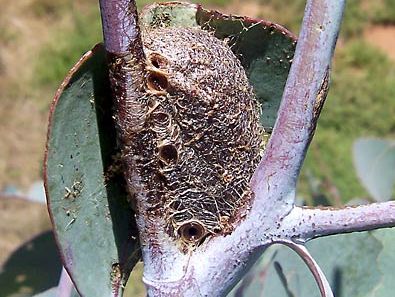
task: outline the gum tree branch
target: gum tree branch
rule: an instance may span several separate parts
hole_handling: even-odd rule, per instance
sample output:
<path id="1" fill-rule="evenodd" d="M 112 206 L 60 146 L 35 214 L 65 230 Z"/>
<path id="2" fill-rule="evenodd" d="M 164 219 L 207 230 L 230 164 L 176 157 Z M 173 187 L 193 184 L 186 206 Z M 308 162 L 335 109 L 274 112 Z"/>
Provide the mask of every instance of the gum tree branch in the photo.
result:
<path id="1" fill-rule="evenodd" d="M 303 242 L 319 237 L 337 234 L 372 230 L 380 228 L 395 227 L 395 201 L 374 203 L 366 205 L 347 207 L 341 209 L 327 208 L 309 208 L 295 207 L 291 212 L 284 222 L 284 228 L 289 228 L 289 232 L 294 234 L 292 236 L 295 240 Z"/>
<path id="2" fill-rule="evenodd" d="M 135 124 L 130 118 L 130 111 L 138 112 L 141 107 L 133 104 L 140 95 L 144 83 L 145 69 L 145 59 L 140 29 L 138 22 L 138 15 L 135 0 L 99 0 L 102 20 L 104 43 L 106 50 L 109 69 L 109 76 L 115 104 L 115 122 L 118 127 L 118 131 L 123 143 L 126 143 L 128 132 Z"/>
<path id="3" fill-rule="evenodd" d="M 121 146 L 125 179 L 128 188 L 132 182 L 136 186 L 138 178 L 134 172 L 135 159 L 129 148 L 133 146 L 133 134 L 144 126 L 144 116 L 147 112 L 147 97 L 144 89 L 146 76 L 146 62 L 135 0 L 100 0 L 104 39 L 109 69 L 109 77 L 112 91 L 115 110 L 114 117 Z M 185 274 L 188 256 L 180 252 L 179 248 L 174 241 L 166 240 L 163 220 L 151 220 L 146 216 L 149 211 L 144 188 L 127 189 L 136 194 L 133 198 L 137 209 L 136 219 L 141 246 L 141 250 L 144 263 L 144 280 L 148 289 L 149 296 L 166 296 L 166 287 L 175 280 L 180 281 Z M 171 296 L 179 296 L 185 288 L 179 288 L 176 294 Z M 194 283 L 189 283 L 190 288 L 194 287 Z"/>
<path id="4" fill-rule="evenodd" d="M 107 52 L 121 55 L 130 53 L 132 47 L 138 47 L 142 48 L 142 45 L 140 35 L 140 30 L 138 24 L 137 10 L 135 1 L 125 0 L 100 0 L 100 9 L 101 13 L 104 42 Z"/>
<path id="5" fill-rule="evenodd" d="M 251 216 L 256 212 L 256 218 L 261 220 L 269 215 L 277 221 L 281 220 L 292 208 L 294 204 L 296 182 L 309 145 L 316 127 L 316 123 L 327 94 L 329 69 L 342 19 L 345 1 L 321 1 L 307 1 L 302 27 L 296 48 L 294 58 L 285 88 L 276 123 L 263 157 L 251 181 L 251 186 L 256 196 Z"/>
<path id="6" fill-rule="evenodd" d="M 330 208 L 302 208 L 294 206 L 294 190 L 296 186 L 296 181 L 309 144 L 314 133 L 318 117 L 325 99 L 328 86 L 328 72 L 341 21 L 345 1 L 308 1 L 302 28 L 295 54 L 295 58 L 288 78 L 278 116 L 277 121 L 264 156 L 252 180 L 252 187 L 256 195 L 255 204 L 261 206 L 256 208 L 260 220 L 267 219 L 268 215 L 277 215 L 278 228 L 272 232 L 280 241 L 285 238 L 303 242 L 322 236 L 359 231 L 366 231 L 386 227 L 395 227 L 395 202 L 380 203 L 340 209 Z"/>

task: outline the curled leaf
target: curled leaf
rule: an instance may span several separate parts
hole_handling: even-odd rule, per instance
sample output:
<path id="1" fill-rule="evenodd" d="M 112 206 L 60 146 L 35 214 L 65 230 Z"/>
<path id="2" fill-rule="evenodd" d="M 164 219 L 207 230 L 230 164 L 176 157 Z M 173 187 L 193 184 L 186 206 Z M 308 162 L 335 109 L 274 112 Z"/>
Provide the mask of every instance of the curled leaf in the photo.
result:
<path id="1" fill-rule="evenodd" d="M 334 297 L 334 296 L 328 281 L 322 270 L 304 245 L 298 244 L 291 242 L 283 242 L 283 244 L 294 250 L 303 260 L 306 264 L 312 273 L 316 281 L 320 291 L 322 297 Z"/>

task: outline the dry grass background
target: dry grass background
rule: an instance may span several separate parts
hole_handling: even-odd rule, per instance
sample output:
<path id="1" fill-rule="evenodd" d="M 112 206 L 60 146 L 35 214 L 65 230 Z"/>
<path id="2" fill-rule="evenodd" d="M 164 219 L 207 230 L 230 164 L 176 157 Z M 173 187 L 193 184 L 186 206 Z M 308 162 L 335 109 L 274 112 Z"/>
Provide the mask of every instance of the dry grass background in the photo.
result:
<path id="1" fill-rule="evenodd" d="M 11 6 L 8 1 L 1 0 L 0 4 L 2 8 L 0 12 L 0 77 L 0 133 L 2 137 L 0 144 L 0 187 L 10 183 L 25 187 L 32 181 L 40 178 L 40 171 L 44 137 L 45 137 L 45 126 L 46 110 L 37 104 L 41 92 L 30 87 L 26 88 L 34 74 L 34 62 L 37 58 L 38 51 L 43 42 L 48 38 L 47 24 L 29 12 L 33 1 L 28 0 L 14 1 Z"/>
<path id="2" fill-rule="evenodd" d="M 41 179 L 41 173 L 49 105 L 62 76 L 66 75 L 66 70 L 80 54 L 94 44 L 94 40 L 100 40 L 100 33 L 97 29 L 99 18 L 96 0 L 16 0 L 12 1 L 0 0 L 0 155 L 0 191 L 5 186 L 11 184 L 25 190 L 32 182 Z M 49 220 L 44 206 L 38 204 L 1 198 L 0 194 L 0 266 L 17 246 L 39 232 L 49 229 Z M 376 17 L 382 22 L 364 24 L 365 20 L 360 14 L 367 14 L 385 2 L 395 7 L 395 1 L 372 1 L 360 0 L 360 11 L 354 15 L 344 33 L 369 44 L 395 61 L 395 17 L 384 11 Z M 215 1 L 205 0 L 206 7 L 213 7 L 225 12 L 271 19 L 286 25 L 296 31 L 302 14 L 295 15 L 295 11 L 299 11 L 303 1 L 287 1 L 290 9 L 280 10 L 283 1 L 268 0 L 250 1 L 235 0 L 231 1 L 219 0 Z M 140 287 L 129 296 L 137 296 L 142 293 Z M 90 19 L 96 18 L 97 23 L 84 22 L 85 17 Z M 313 143 L 313 153 L 322 147 Z M 77 36 L 75 40 L 68 39 L 72 33 Z M 345 47 L 344 40 L 340 40 L 340 46 Z M 358 2 L 350 0 L 351 6 Z M 62 57 L 57 58 L 57 53 L 62 53 Z M 326 170 L 324 163 L 322 171 Z"/>
<path id="3" fill-rule="evenodd" d="M 91 0 L 77 1 L 59 0 L 55 1 L 47 0 L 16 0 L 11 2 L 4 0 L 0 0 L 0 70 L 0 134 L 2 138 L 0 142 L 0 189 L 6 185 L 12 184 L 22 188 L 28 187 L 33 181 L 41 179 L 41 172 L 49 104 L 56 88 L 56 84 L 37 83 L 38 70 L 37 63 L 42 60 L 43 48 L 65 30 L 70 30 L 73 25 L 73 11 L 80 11 L 83 15 L 84 11 L 90 11 L 96 2 Z M 53 65 L 45 65 L 49 68 Z"/>

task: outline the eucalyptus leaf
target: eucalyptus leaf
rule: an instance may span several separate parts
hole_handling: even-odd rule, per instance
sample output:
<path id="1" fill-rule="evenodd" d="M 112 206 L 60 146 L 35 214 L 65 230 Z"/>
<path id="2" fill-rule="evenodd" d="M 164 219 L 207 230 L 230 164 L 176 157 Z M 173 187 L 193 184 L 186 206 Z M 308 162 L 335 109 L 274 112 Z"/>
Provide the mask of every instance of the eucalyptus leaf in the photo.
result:
<path id="1" fill-rule="evenodd" d="M 45 168 L 45 183 L 49 210 L 53 223 L 54 231 L 64 263 L 82 296 L 120 296 L 131 269 L 139 258 L 139 247 L 136 228 L 133 224 L 133 213 L 127 202 L 122 179 L 116 170 L 117 159 L 115 132 L 111 111 L 111 101 L 103 46 L 97 46 L 82 58 L 63 83 L 55 99 L 52 109 L 49 127 Z"/>
<path id="2" fill-rule="evenodd" d="M 393 296 L 395 291 L 395 284 L 394 279 L 395 275 L 394 271 L 395 255 L 395 229 L 381 229 L 373 232 L 373 236 L 381 242 L 383 246 L 382 250 L 380 254 L 377 259 L 378 267 L 382 275 L 380 283 L 376 287 L 367 297 L 384 297 Z"/>
<path id="3" fill-rule="evenodd" d="M 354 154 L 354 162 L 358 176 L 367 190 L 375 201 L 386 201 L 392 198 L 395 179 L 395 142 L 382 139 L 359 139 L 354 144 L 353 150 Z"/>
<path id="4" fill-rule="evenodd" d="M 53 287 L 53 288 L 47 290 L 43 292 L 32 296 L 33 297 L 56 297 L 57 295 L 57 287 Z M 78 297 L 77 295 L 76 297 Z"/>

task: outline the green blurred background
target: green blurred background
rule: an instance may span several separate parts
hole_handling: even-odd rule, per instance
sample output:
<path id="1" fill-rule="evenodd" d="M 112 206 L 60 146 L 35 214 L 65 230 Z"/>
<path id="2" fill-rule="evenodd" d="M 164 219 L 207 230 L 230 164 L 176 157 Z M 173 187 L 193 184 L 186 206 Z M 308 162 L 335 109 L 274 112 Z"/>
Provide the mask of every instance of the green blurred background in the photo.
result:
<path id="1" fill-rule="evenodd" d="M 98 6 L 98 0 L 16 0 L 12 1 L 0 0 L 0 124 L 0 192 L 11 185 L 25 192 L 35 181 L 40 180 L 49 107 L 56 89 L 70 68 L 81 55 L 102 39 Z M 299 185 L 299 196 L 311 203 L 316 193 L 325 193 L 328 204 L 341 205 L 353 198 L 371 199 L 358 180 L 352 163 L 352 144 L 358 137 L 369 136 L 395 139 L 395 0 L 348 0 L 345 16 L 334 59 L 331 89 L 306 160 Z M 0 194 L 0 264 L 4 268 L 10 261 L 11 253 L 26 240 L 50 228 L 45 206 Z M 267 19 L 281 24 L 298 34 L 305 2 L 301 0 L 269 0 L 245 1 L 206 0 L 200 1 L 205 7 L 219 10 L 223 12 Z M 14 273 L 13 285 L 20 294 L 11 296 L 28 296 L 38 289 L 28 282 L 21 271 Z M 141 283 L 129 296 L 143 296 Z M 137 1 L 140 7 L 153 1 Z M 140 268 L 135 277 L 139 278 Z"/>

